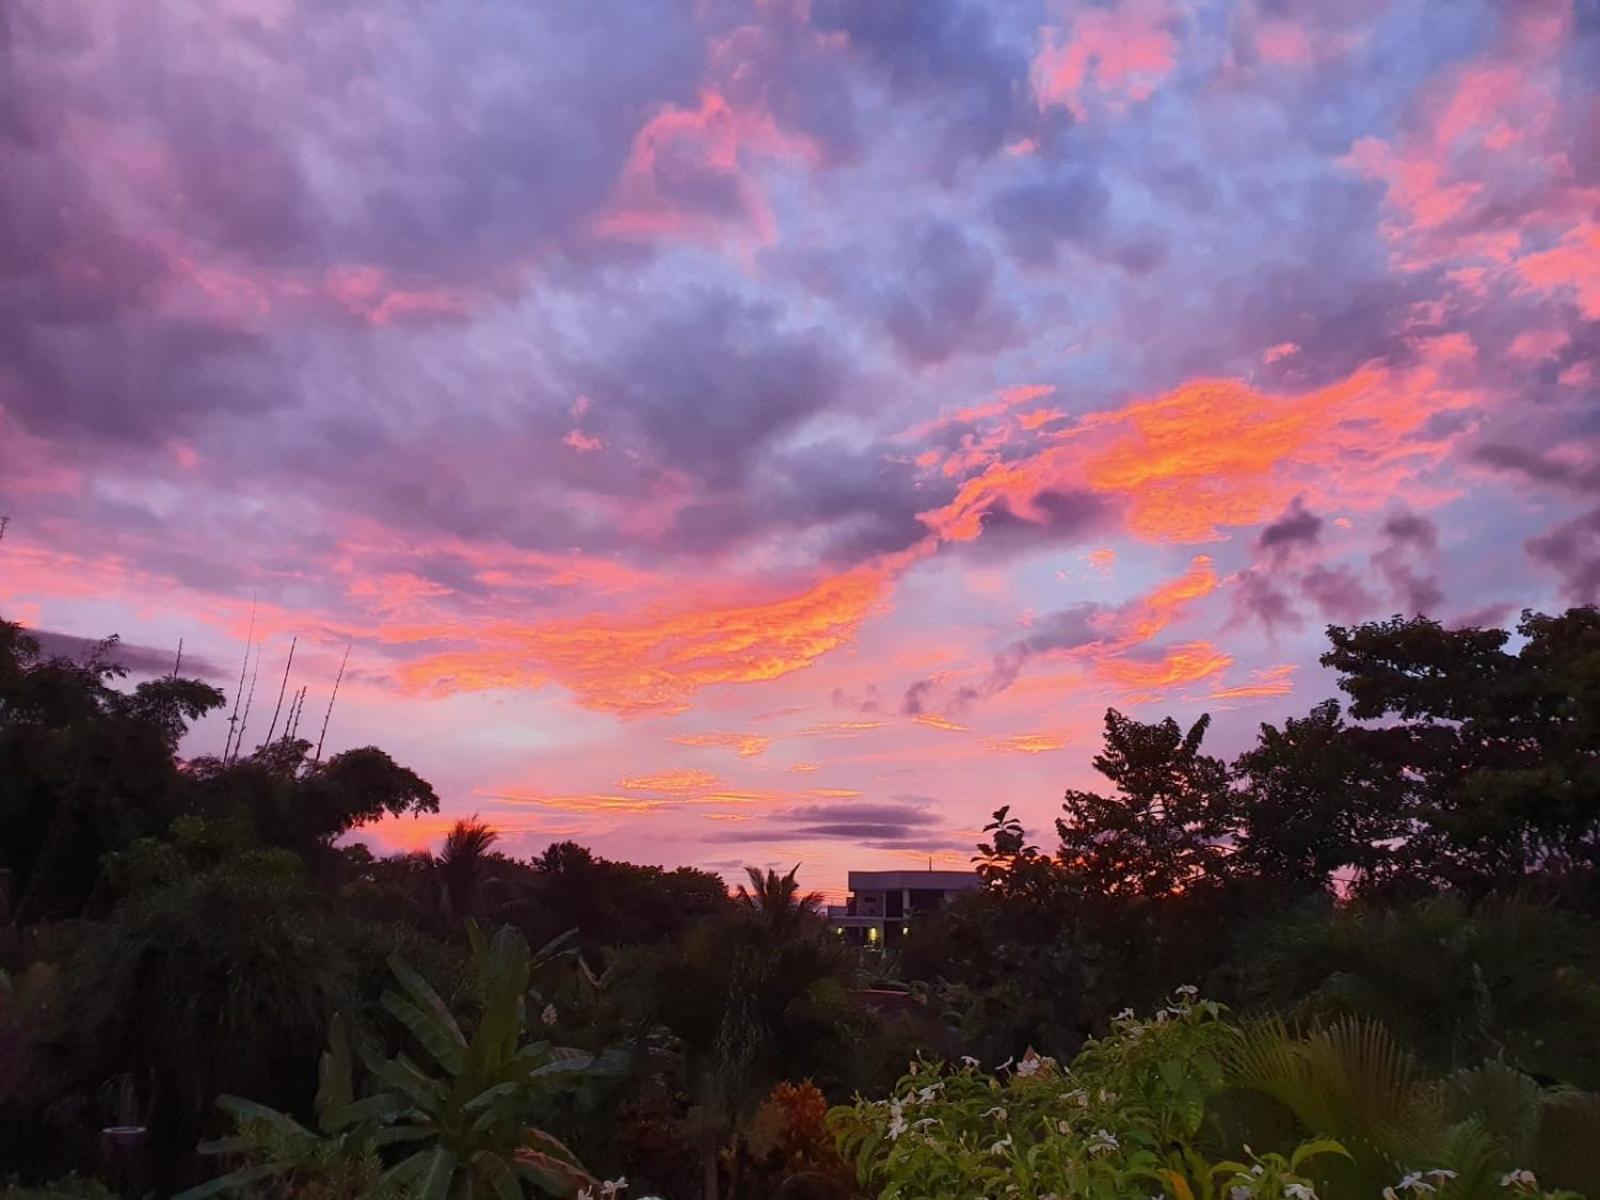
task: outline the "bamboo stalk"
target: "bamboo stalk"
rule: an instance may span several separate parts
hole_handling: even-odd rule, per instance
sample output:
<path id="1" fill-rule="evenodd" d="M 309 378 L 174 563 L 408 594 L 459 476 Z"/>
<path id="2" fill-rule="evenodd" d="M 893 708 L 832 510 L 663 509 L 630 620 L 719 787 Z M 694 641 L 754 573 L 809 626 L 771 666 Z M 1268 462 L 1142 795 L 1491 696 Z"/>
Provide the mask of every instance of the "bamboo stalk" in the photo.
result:
<path id="1" fill-rule="evenodd" d="M 241 664 L 241 671 L 228 723 L 228 732 L 222 757 L 223 764 L 229 762 L 229 754 L 236 731 L 242 693 L 244 688 L 244 678 L 248 669 L 253 640 L 253 635 L 256 612 L 256 600 L 253 596 L 251 614 L 244 655 Z"/>
<path id="2" fill-rule="evenodd" d="M 314 758 L 313 765 L 319 764 L 332 711 L 348 660 L 352 644 L 347 644 L 347 648 L 343 657 L 330 697 Z"/>
<path id="3" fill-rule="evenodd" d="M 286 662 L 284 675 L 280 688 L 280 692 L 268 733 L 263 745 L 270 744 L 276 731 L 279 716 L 281 712 L 297 641 L 297 636 L 292 638 L 290 650 Z"/>
<path id="4" fill-rule="evenodd" d="M 232 761 L 236 761 L 243 742 L 244 734 L 248 727 L 248 720 L 253 702 L 253 697 L 256 687 L 261 657 L 264 650 L 264 644 L 259 644 L 256 648 L 255 665 L 251 675 L 250 689 L 246 698 L 245 707 L 233 749 L 233 757 Z"/>

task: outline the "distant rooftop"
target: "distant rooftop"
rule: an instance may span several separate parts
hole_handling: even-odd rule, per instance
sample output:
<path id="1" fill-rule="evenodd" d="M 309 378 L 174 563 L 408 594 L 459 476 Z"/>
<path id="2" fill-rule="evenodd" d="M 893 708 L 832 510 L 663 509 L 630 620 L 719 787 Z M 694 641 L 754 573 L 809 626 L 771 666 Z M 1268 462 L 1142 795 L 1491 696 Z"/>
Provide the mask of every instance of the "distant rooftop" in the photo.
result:
<path id="1" fill-rule="evenodd" d="M 891 870 L 887 871 L 849 871 L 847 879 L 849 890 L 853 892 L 885 890 L 976 890 L 981 882 L 976 872 L 953 870 Z"/>

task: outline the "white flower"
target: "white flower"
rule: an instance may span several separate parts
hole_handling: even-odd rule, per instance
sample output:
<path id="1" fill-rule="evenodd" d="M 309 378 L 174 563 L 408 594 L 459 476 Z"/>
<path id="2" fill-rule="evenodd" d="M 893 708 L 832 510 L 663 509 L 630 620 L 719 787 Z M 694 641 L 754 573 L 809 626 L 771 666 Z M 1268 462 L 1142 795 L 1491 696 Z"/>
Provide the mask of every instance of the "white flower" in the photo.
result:
<path id="1" fill-rule="evenodd" d="M 1031 1077 L 1039 1071 L 1042 1064 L 1038 1056 L 1030 1054 L 1018 1063 L 1016 1067 L 1016 1074 L 1020 1077 Z"/>
<path id="2" fill-rule="evenodd" d="M 1231 1188 L 1229 1194 L 1230 1200 L 1248 1200 L 1253 1195 L 1253 1191 L 1251 1187 L 1247 1185 L 1238 1185 Z"/>
<path id="3" fill-rule="evenodd" d="M 626 1177 L 622 1176 L 614 1180 L 603 1182 L 601 1186 L 601 1197 L 615 1197 L 628 1187 Z"/>
<path id="4" fill-rule="evenodd" d="M 899 1105 L 891 1105 L 891 1118 L 886 1132 L 891 1141 L 896 1140 L 908 1130 L 908 1124 Z"/>
<path id="5" fill-rule="evenodd" d="M 1087 1149 L 1090 1154 L 1108 1153 L 1119 1148 L 1120 1144 L 1115 1135 L 1102 1128 L 1098 1130 L 1091 1136 Z"/>
<path id="6" fill-rule="evenodd" d="M 1064 1098 L 1080 1107 L 1088 1107 L 1090 1101 L 1086 1092 L 1081 1089 L 1077 1089 L 1067 1094 Z"/>
<path id="7" fill-rule="evenodd" d="M 1011 1068 L 1014 1062 L 1014 1056 L 1007 1058 L 1005 1061 L 997 1065 L 994 1069 L 997 1073 Z"/>
<path id="8" fill-rule="evenodd" d="M 1449 1180 L 1457 1177 L 1457 1172 L 1453 1170 L 1440 1168 L 1431 1170 L 1426 1173 L 1428 1177 L 1443 1180 Z"/>
<path id="9" fill-rule="evenodd" d="M 1099 1093 L 1099 1098 L 1102 1103 L 1107 1104 L 1115 1104 L 1118 1099 L 1118 1093 L 1110 1092 L 1102 1088 Z"/>
<path id="10" fill-rule="evenodd" d="M 962 1056 L 960 1060 L 964 1067 L 978 1069 L 981 1065 L 978 1059 L 972 1056 Z"/>
<path id="11" fill-rule="evenodd" d="M 981 1115 L 985 1118 L 992 1116 L 997 1116 L 998 1120 L 1003 1121 L 1007 1120 L 1007 1110 L 1001 1106 L 996 1106 L 986 1111 Z"/>
<path id="12" fill-rule="evenodd" d="M 1012 1145 L 1012 1139 L 1009 1134 L 991 1145 L 990 1152 L 996 1155 L 1003 1155 L 1007 1149 Z"/>
<path id="13" fill-rule="evenodd" d="M 1283 1192 L 1287 1200 L 1319 1200 L 1314 1190 L 1310 1185 L 1294 1182 L 1284 1184 Z"/>
<path id="14" fill-rule="evenodd" d="M 931 1101 L 943 1087 L 942 1080 L 933 1084 L 925 1087 L 918 1091 L 916 1097 L 919 1103 L 927 1103 Z"/>
<path id="15" fill-rule="evenodd" d="M 1408 1172 L 1399 1182 L 1396 1186 L 1397 1190 L 1403 1191 L 1408 1190 L 1418 1194 L 1430 1193 L 1437 1190 L 1434 1185 L 1425 1182 L 1421 1172 Z"/>
<path id="16" fill-rule="evenodd" d="M 592 1188 L 586 1187 L 577 1194 L 576 1200 L 596 1200 Z"/>
<path id="17" fill-rule="evenodd" d="M 1198 986 L 1185 984 L 1174 989 L 1175 994 L 1192 998 L 1197 996 L 1199 991 Z M 1302 1185 L 1293 1185 L 1296 1186 L 1304 1186 Z"/>
<path id="18" fill-rule="evenodd" d="M 1135 1017 L 1134 1010 L 1131 1008 L 1126 1008 L 1114 1015 L 1113 1020 L 1118 1021 L 1131 1020 Z"/>
<path id="19" fill-rule="evenodd" d="M 553 1003 L 548 1003 L 541 1012 L 541 1020 L 544 1025 L 549 1026 L 556 1024 L 558 1017 L 558 1011 L 556 1007 Z"/>
<path id="20" fill-rule="evenodd" d="M 1515 1169 L 1500 1178 L 1500 1187 L 1516 1187 L 1530 1190 L 1537 1187 L 1537 1179 L 1533 1173 L 1525 1169 Z"/>
<path id="21" fill-rule="evenodd" d="M 1063 1135 L 1071 1133 L 1071 1125 L 1065 1120 L 1059 1120 L 1057 1124 L 1058 1132 Z"/>

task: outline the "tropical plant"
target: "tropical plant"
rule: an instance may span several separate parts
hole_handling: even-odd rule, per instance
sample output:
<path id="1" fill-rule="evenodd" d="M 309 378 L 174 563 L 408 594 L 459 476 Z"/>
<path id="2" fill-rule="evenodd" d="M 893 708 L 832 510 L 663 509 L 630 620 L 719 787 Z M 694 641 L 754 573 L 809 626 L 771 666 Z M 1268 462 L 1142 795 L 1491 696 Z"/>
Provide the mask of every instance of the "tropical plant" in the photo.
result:
<path id="1" fill-rule="evenodd" d="M 389 1058 L 361 1047 L 360 1055 L 373 1087 L 357 1100 L 350 1037 L 342 1021 L 334 1021 L 322 1062 L 317 1108 L 319 1132 L 310 1131 L 285 1114 L 229 1096 L 218 1103 L 236 1120 L 236 1136 L 203 1145 L 203 1153 L 241 1156 L 247 1161 L 234 1171 L 183 1194 L 183 1200 L 243 1190 L 270 1179 L 293 1194 L 335 1197 L 521 1197 L 529 1186 L 553 1196 L 571 1196 L 581 1188 L 602 1188 L 560 1141 L 531 1124 L 541 1107 L 595 1063 L 587 1052 L 524 1040 L 532 963 L 563 951 L 550 945 L 533 959 L 521 935 L 505 927 L 488 940 L 475 925 L 468 925 L 481 1011 L 469 1037 L 434 989 L 397 955 L 389 963 L 401 990 L 384 992 L 383 1006 L 407 1030 L 432 1070 L 402 1051 Z"/>
<path id="2" fill-rule="evenodd" d="M 435 862 L 442 881 L 443 895 L 449 915 L 457 920 L 469 919 L 476 915 L 481 887 L 491 851 L 500 838 L 498 832 L 475 817 L 457 821 L 450 830 Z"/>
<path id="3" fill-rule="evenodd" d="M 1539 1077 L 1600 1088 L 1600 934 L 1591 920 L 1525 900 L 1490 900 L 1471 905 L 1458 897 L 1442 896 L 1390 909 L 1354 904 L 1334 913 L 1304 912 L 1270 924 L 1251 939 L 1242 957 L 1242 994 L 1247 1003 L 1305 1019 L 1332 1020 L 1344 1015 L 1370 1017 L 1382 1023 L 1433 1071 L 1450 1071 L 1498 1057 Z"/>
<path id="4" fill-rule="evenodd" d="M 799 863 L 782 877 L 770 868 L 763 874 L 757 867 L 746 867 L 751 887 L 739 886 L 736 896 L 737 902 L 757 917 L 778 938 L 788 937 L 806 926 L 808 922 L 814 923 L 822 902 L 822 894 L 815 892 L 800 894 L 797 876 Z"/>
<path id="5" fill-rule="evenodd" d="M 1541 1190 L 1540 1181 L 1589 1191 L 1600 1179 L 1594 1160 L 1600 1097 L 1549 1089 L 1498 1064 L 1431 1080 L 1376 1025 L 1350 1023 L 1298 1036 L 1278 1021 L 1240 1027 L 1215 1003 L 1199 1001 L 1187 987 L 1150 1021 L 1119 1014 L 1108 1037 L 1091 1041 L 1068 1069 L 1032 1052 L 987 1074 L 970 1058 L 957 1070 L 918 1061 L 885 1101 L 858 1101 L 829 1114 L 842 1152 L 854 1162 L 862 1186 L 882 1200 L 981 1195 L 1046 1200 L 1069 1196 L 1106 1200 L 1153 1195 L 1174 1200 L 1374 1200 L 1491 1200 L 1508 1194 L 1572 1197 L 1578 1192 Z"/>
<path id="6" fill-rule="evenodd" d="M 1332 1199 L 1411 1191 L 1411 1200 L 1490 1200 L 1514 1185 L 1537 1191 L 1539 1181 L 1569 1190 L 1556 1195 L 1594 1194 L 1600 1183 L 1600 1097 L 1567 1089 L 1545 1089 L 1530 1077 L 1494 1060 L 1441 1078 L 1430 1077 L 1379 1024 L 1348 1018 L 1304 1034 L 1295 1034 L 1279 1019 L 1246 1026 L 1229 1057 L 1228 1074 L 1234 1090 L 1216 1104 L 1226 1125 L 1258 1146 L 1313 1131 L 1339 1140 L 1347 1154 L 1320 1163 L 1312 1173 L 1322 1194 Z"/>
<path id="7" fill-rule="evenodd" d="M 1240 1035 L 1215 1003 L 1195 1001 L 1188 988 L 1150 1022 L 1120 1016 L 1111 1037 L 1090 1043 L 1069 1070 L 1033 1052 L 988 1074 L 970 1058 L 957 1070 L 917 1061 L 886 1101 L 859 1101 L 829 1114 L 843 1153 L 855 1162 L 861 1184 L 881 1200 L 904 1200 L 932 1196 L 1014 1196 L 1029 1200 L 1071 1196 L 1099 1200 L 1155 1195 L 1201 1200 L 1233 1194 L 1239 1176 L 1250 1178 L 1254 1198 L 1295 1197 L 1312 1184 L 1301 1171 L 1313 1157 L 1343 1153 L 1336 1143 L 1313 1138 L 1287 1156 L 1244 1163 L 1250 1152 L 1239 1147 L 1236 1160 L 1208 1160 L 1207 1100 L 1225 1086 L 1227 1056 Z"/>

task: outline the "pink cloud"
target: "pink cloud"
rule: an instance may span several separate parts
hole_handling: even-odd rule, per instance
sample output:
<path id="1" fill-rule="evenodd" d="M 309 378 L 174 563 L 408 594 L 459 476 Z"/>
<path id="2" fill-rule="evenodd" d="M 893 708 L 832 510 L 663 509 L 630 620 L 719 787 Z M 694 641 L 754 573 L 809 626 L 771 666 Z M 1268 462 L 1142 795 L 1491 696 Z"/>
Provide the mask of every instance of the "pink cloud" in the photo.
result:
<path id="1" fill-rule="evenodd" d="M 1078 6 L 1064 28 L 1048 26 L 1040 31 L 1041 45 L 1031 65 L 1032 86 L 1039 106 L 1064 105 L 1080 120 L 1087 118 L 1091 104 L 1101 105 L 1114 112 L 1148 98 L 1176 65 L 1178 44 L 1172 29 L 1174 15 L 1165 0 L 1127 0 L 1118 6 L 1107 8 Z"/>

